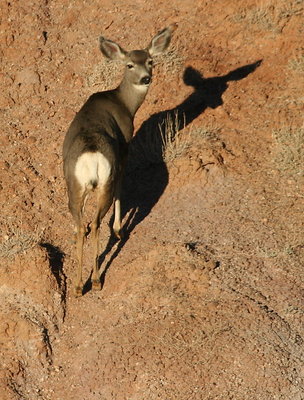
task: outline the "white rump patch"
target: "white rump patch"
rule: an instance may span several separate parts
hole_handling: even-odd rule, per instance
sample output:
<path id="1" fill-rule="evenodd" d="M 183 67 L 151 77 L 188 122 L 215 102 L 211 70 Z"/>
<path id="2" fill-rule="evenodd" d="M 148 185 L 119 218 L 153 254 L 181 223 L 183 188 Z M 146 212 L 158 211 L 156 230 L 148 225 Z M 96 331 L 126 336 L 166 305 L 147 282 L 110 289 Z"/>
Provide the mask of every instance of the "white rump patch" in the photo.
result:
<path id="1" fill-rule="evenodd" d="M 105 185 L 109 178 L 111 171 L 111 165 L 107 159 L 102 153 L 98 152 L 86 152 L 81 155 L 78 159 L 76 163 L 75 170 L 75 175 L 78 181 L 82 187 L 86 187 L 91 188 Z"/>

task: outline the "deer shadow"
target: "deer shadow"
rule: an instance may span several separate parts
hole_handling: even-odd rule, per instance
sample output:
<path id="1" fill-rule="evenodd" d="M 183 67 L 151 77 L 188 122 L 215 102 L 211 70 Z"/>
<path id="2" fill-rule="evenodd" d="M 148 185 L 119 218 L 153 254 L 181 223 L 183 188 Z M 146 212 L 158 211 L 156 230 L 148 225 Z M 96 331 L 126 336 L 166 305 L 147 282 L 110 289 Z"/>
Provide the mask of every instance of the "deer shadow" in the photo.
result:
<path id="1" fill-rule="evenodd" d="M 62 250 L 58 247 L 48 242 L 40 242 L 39 245 L 42 248 L 46 250 L 49 263 L 49 267 L 51 272 L 55 279 L 57 284 L 57 289 L 60 294 L 62 307 L 63 311 L 63 321 L 65 318 L 66 313 L 66 309 L 67 287 L 66 276 L 63 269 L 63 266 L 65 255 Z"/>
<path id="2" fill-rule="evenodd" d="M 204 78 L 199 71 L 191 67 L 186 68 L 183 75 L 185 85 L 193 87 L 194 91 L 180 104 L 173 108 L 155 114 L 143 123 L 132 140 L 129 147 L 129 156 L 122 189 L 122 217 L 127 217 L 123 227 L 124 233 L 124 238 L 118 242 L 111 237 L 104 251 L 99 258 L 99 266 L 103 262 L 107 254 L 116 246 L 114 251 L 104 268 L 101 277 L 101 284 L 103 288 L 106 274 L 111 264 L 121 251 L 135 227 L 147 217 L 165 190 L 169 179 L 168 169 L 163 159 L 164 143 L 162 132 L 168 120 L 174 120 L 175 132 L 171 133 L 171 137 L 189 124 L 209 107 L 215 109 L 223 104 L 222 94 L 228 89 L 228 82 L 244 79 L 261 65 L 262 59 L 253 63 L 238 68 L 223 76 L 208 78 Z M 112 217 L 110 225 L 114 222 Z"/>

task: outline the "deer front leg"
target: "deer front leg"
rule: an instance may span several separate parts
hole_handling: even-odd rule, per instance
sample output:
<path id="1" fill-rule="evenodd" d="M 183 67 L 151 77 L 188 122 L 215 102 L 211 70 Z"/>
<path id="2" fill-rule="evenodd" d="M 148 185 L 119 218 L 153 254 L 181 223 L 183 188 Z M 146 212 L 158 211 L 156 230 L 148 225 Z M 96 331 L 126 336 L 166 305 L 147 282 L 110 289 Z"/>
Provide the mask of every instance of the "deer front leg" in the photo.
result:
<path id="1" fill-rule="evenodd" d="M 94 249 L 94 264 L 91 281 L 92 283 L 92 289 L 95 290 L 100 290 L 101 288 L 100 284 L 99 269 L 99 254 L 100 250 L 99 241 L 100 241 L 99 234 L 100 228 L 99 230 L 100 225 L 100 221 L 98 217 L 97 217 L 96 221 L 93 223 L 92 228 L 93 237 Z"/>
<path id="2" fill-rule="evenodd" d="M 117 239 L 121 240 L 122 239 L 121 220 L 121 210 L 120 197 L 115 197 L 114 210 L 114 216 L 115 214 L 113 226 L 113 231 Z"/>

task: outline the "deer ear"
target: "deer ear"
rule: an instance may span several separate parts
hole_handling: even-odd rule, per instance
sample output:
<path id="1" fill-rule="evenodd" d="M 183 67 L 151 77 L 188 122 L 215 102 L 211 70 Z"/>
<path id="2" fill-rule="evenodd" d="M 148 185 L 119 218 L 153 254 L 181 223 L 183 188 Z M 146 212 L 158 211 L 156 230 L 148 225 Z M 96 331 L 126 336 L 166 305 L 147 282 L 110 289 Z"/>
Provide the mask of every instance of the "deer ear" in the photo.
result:
<path id="1" fill-rule="evenodd" d="M 174 24 L 160 31 L 151 41 L 147 49 L 151 57 L 153 57 L 160 54 L 167 49 L 170 43 L 171 37 L 171 35 L 176 28 L 178 24 Z"/>
<path id="2" fill-rule="evenodd" d="M 126 51 L 124 50 L 116 43 L 101 36 L 99 40 L 100 44 L 100 49 L 104 56 L 112 60 L 124 60 L 126 56 Z"/>

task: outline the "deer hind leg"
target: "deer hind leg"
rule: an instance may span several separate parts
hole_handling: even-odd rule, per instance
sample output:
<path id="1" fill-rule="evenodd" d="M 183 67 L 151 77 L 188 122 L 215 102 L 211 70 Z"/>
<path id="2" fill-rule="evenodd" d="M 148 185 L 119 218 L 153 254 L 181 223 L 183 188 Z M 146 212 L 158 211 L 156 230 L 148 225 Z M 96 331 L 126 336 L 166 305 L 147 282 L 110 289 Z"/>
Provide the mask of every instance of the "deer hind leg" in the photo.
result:
<path id="1" fill-rule="evenodd" d="M 82 271 L 83 261 L 83 247 L 84 243 L 85 229 L 83 225 L 79 225 L 78 227 L 77 225 L 76 247 L 76 251 L 77 261 L 78 262 L 76 278 L 75 287 L 75 296 L 78 297 L 82 295 L 83 287 Z"/>
<path id="2" fill-rule="evenodd" d="M 92 224 L 93 243 L 94 249 L 94 264 L 92 276 L 91 281 L 93 290 L 100 290 L 101 288 L 99 269 L 98 261 L 100 252 L 99 245 L 100 240 L 99 239 L 100 225 L 102 220 L 110 208 L 113 201 L 113 191 L 111 186 L 107 185 L 102 188 L 103 189 L 98 190 L 97 195 L 97 212 L 94 220 Z"/>
<path id="3" fill-rule="evenodd" d="M 79 189 L 78 191 L 69 190 L 69 208 L 72 215 L 75 221 L 76 235 L 76 248 L 77 268 L 75 284 L 75 296 L 77 297 L 82 295 L 83 287 L 82 271 L 83 265 L 83 251 L 84 239 L 86 231 L 83 221 L 83 211 L 85 200 L 88 194 L 88 191 Z"/>

